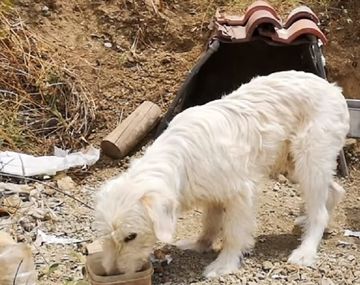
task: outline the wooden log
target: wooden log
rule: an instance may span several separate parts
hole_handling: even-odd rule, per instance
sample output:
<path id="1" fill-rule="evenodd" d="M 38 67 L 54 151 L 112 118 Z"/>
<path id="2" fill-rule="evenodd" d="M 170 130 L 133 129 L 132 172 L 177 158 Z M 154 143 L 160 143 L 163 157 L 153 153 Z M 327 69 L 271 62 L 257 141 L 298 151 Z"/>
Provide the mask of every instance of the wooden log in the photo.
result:
<path id="1" fill-rule="evenodd" d="M 151 130 L 156 124 L 159 120 L 161 115 L 161 109 L 155 104 L 149 101 L 145 101 L 132 113 L 122 122 L 109 134 L 105 137 L 101 143 L 101 147 L 103 152 L 107 155 L 113 158 L 122 158 L 128 154 Z"/>

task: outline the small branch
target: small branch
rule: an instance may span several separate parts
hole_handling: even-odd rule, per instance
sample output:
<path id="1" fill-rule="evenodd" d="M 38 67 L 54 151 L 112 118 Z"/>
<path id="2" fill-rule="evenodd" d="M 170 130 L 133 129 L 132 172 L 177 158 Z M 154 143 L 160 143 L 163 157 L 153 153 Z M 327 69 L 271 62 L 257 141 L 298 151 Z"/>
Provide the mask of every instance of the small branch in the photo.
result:
<path id="1" fill-rule="evenodd" d="M 23 259 L 22 259 L 19 264 L 16 271 L 13 281 L 13 285 L 16 285 L 16 279 L 18 275 L 19 270 L 23 262 Z"/>
<path id="2" fill-rule="evenodd" d="M 0 89 L 0 93 L 14 95 L 14 96 L 18 96 L 19 95 L 14 92 L 6 90 Z"/>

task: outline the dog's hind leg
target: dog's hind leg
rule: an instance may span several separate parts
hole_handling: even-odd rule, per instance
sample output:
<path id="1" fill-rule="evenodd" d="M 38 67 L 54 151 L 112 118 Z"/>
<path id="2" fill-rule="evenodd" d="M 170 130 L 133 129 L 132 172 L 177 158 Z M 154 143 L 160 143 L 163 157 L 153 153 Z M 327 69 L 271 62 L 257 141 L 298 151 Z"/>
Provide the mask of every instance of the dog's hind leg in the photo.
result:
<path id="1" fill-rule="evenodd" d="M 202 218 L 202 223 L 203 227 L 202 232 L 199 237 L 196 241 L 192 240 L 181 240 L 176 242 L 176 246 L 184 250 L 192 250 L 200 252 L 204 252 L 211 251 L 213 243 L 219 235 L 221 228 L 222 221 L 223 217 L 224 209 L 221 205 L 210 205 L 205 208 Z"/>
<path id="2" fill-rule="evenodd" d="M 328 195 L 326 205 L 329 215 L 330 220 L 332 217 L 333 212 L 338 203 L 342 200 L 345 193 L 345 191 L 342 186 L 337 183 L 334 181 L 332 181 L 329 186 L 328 189 Z M 305 215 L 305 211 L 304 206 L 302 206 L 301 213 L 301 215 L 295 219 L 295 225 L 300 226 L 305 226 L 307 221 L 307 216 Z"/>
<path id="3" fill-rule="evenodd" d="M 205 270 L 204 275 L 209 278 L 238 271 L 243 254 L 253 247 L 254 243 L 253 233 L 254 233 L 256 225 L 256 219 L 254 211 L 252 197 L 237 196 L 239 197 L 235 197 L 226 203 L 223 218 L 223 247 L 216 260 L 211 263 Z"/>
<path id="4" fill-rule="evenodd" d="M 340 203 L 344 196 L 345 192 L 345 191 L 342 186 L 337 183 L 334 181 L 330 182 L 328 197 L 327 201 L 326 206 L 328 210 L 330 217 L 331 218 L 334 210 L 338 203 Z"/>
<path id="5" fill-rule="evenodd" d="M 288 260 L 289 262 L 301 265 L 309 266 L 315 263 L 316 253 L 329 219 L 328 202 L 329 187 L 333 180 L 333 175 L 336 165 L 336 158 L 341 146 L 337 147 L 336 142 L 326 135 L 332 133 L 327 133 L 318 128 L 314 121 L 314 125 L 301 135 L 294 140 L 293 149 L 292 148 L 295 165 L 295 174 L 299 181 L 300 186 L 304 199 L 306 220 L 305 218 L 304 232 L 301 245 L 293 251 Z"/>

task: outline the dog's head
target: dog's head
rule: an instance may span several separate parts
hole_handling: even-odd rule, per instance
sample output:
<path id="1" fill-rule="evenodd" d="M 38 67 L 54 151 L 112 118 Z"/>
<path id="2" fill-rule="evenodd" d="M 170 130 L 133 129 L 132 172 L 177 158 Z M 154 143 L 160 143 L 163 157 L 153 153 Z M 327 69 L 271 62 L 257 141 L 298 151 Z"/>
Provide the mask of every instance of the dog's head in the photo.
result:
<path id="1" fill-rule="evenodd" d="M 107 274 L 111 274 L 119 271 L 125 273 L 131 273 L 139 271 L 149 257 L 153 247 L 157 240 L 167 243 L 171 241 L 175 229 L 176 221 L 176 205 L 175 200 L 166 193 L 162 193 L 160 184 L 159 186 L 140 185 L 132 182 L 125 175 L 114 179 L 106 183 L 100 191 L 97 200 L 95 222 L 103 238 L 103 265 Z"/>

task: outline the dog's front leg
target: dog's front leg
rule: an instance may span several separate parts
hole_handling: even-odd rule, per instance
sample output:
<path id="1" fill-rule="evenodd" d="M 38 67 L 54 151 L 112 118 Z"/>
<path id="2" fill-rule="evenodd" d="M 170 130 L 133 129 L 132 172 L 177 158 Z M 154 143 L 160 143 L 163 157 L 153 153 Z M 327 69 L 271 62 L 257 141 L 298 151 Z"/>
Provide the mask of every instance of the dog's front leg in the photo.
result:
<path id="1" fill-rule="evenodd" d="M 241 259 L 244 253 L 252 248 L 254 244 L 253 234 L 255 229 L 256 223 L 255 213 L 254 212 L 252 199 L 244 196 L 235 197 L 229 201 L 224 205 L 225 211 L 223 215 L 223 247 L 216 260 L 206 267 L 204 274 L 206 278 L 209 278 L 231 273 L 237 271 L 240 266 Z"/>

